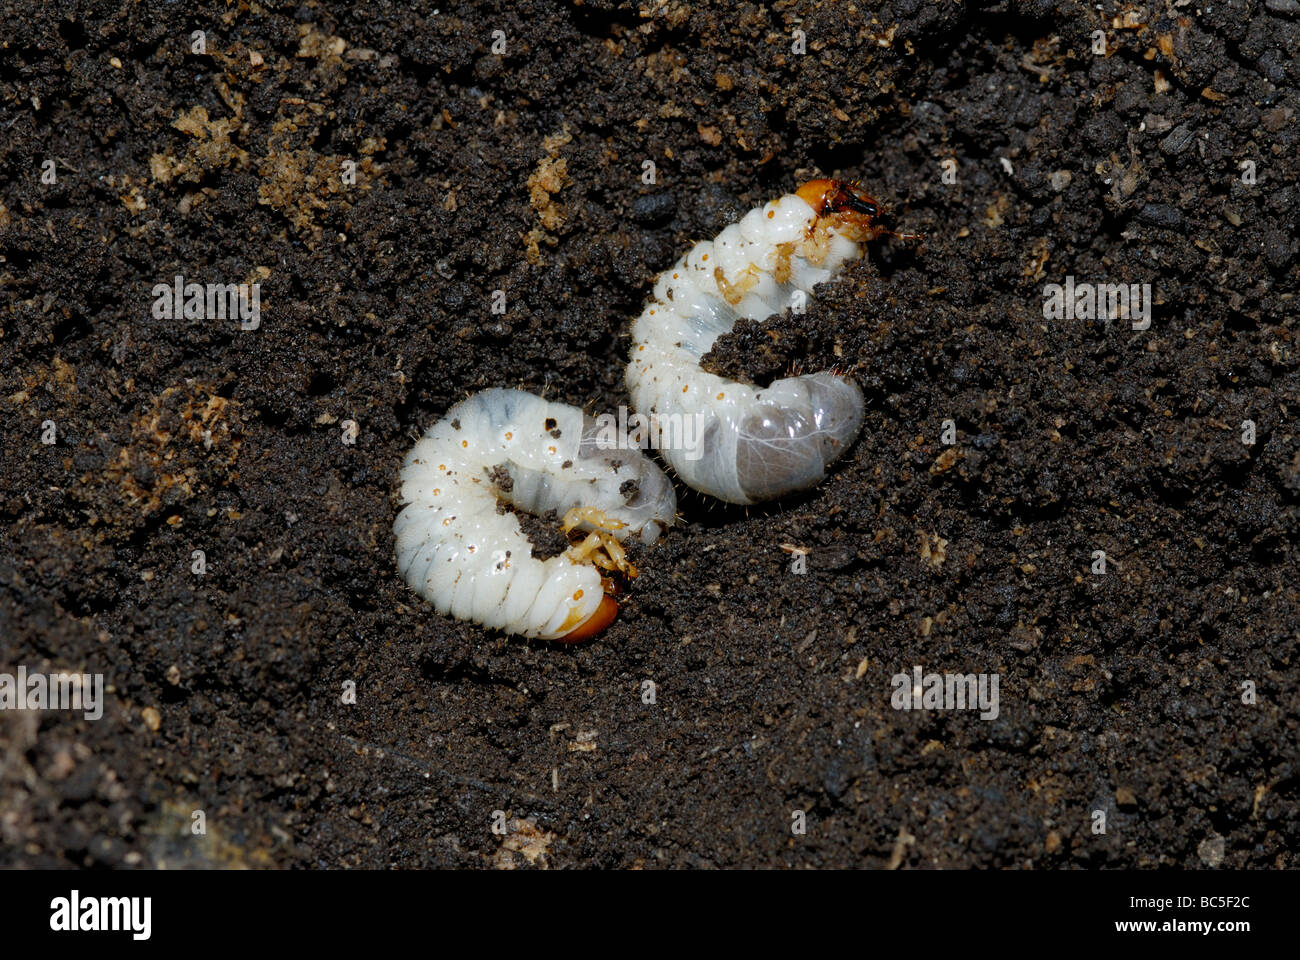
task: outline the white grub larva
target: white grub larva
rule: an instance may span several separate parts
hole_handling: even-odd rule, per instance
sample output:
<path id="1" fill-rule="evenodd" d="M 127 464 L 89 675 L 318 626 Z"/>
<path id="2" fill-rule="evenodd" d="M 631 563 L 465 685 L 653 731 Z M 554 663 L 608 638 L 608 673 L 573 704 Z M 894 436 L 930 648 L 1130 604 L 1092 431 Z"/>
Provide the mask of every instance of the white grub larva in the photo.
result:
<path id="1" fill-rule="evenodd" d="M 482 391 L 456 405 L 422 437 L 407 456 L 401 471 L 403 507 L 394 524 L 398 569 L 408 584 L 442 613 L 521 635 L 569 642 L 589 638 L 609 624 L 618 610 L 597 565 L 629 571 L 619 541 L 637 533 L 648 544 L 675 518 L 676 497 L 668 477 L 638 449 L 608 449 L 595 422 L 576 407 L 544 400 L 525 391 L 498 388 Z M 593 531 L 581 545 L 547 560 L 536 559 L 514 513 L 498 509 L 501 500 L 536 515 L 552 511 L 565 516 L 565 529 L 579 527 Z"/>
<path id="2" fill-rule="evenodd" d="M 685 483 L 697 490 L 736 504 L 756 503 L 816 485 L 858 434 L 864 417 L 864 397 L 855 382 L 830 372 L 784 378 L 763 389 L 720 378 L 700 369 L 700 359 L 739 318 L 758 320 L 804 302 L 815 286 L 832 278 L 844 262 L 862 255 L 862 243 L 891 232 L 873 224 L 880 206 L 857 186 L 842 180 L 812 180 L 793 193 L 753 210 L 710 241 L 701 241 L 656 280 L 653 298 L 634 325 L 632 356 L 626 377 L 634 408 L 663 416 L 704 414 L 703 444 L 693 460 L 682 451 L 666 447 L 660 451 Z"/>

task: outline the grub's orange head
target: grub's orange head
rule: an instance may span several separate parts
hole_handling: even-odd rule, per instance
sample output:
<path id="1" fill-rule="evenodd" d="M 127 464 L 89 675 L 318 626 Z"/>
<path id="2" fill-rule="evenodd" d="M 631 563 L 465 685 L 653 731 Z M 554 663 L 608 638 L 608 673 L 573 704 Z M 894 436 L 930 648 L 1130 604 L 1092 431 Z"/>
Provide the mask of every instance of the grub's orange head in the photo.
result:
<path id="1" fill-rule="evenodd" d="M 572 631 L 558 638 L 558 642 L 565 644 L 581 642 L 590 639 L 602 631 L 613 622 L 617 614 L 618 605 L 612 596 L 604 595 L 596 611 L 585 621 Z"/>
<path id="2" fill-rule="evenodd" d="M 833 179 L 815 179 L 804 184 L 796 191 L 797 195 L 811 206 L 821 216 L 837 214 L 846 220 L 864 227 L 870 227 L 873 220 L 880 216 L 882 209 L 880 204 L 855 183 Z"/>
<path id="3" fill-rule="evenodd" d="M 884 213 L 884 207 L 856 183 L 835 179 L 816 179 L 807 182 L 797 189 L 796 194 L 813 208 L 819 217 L 833 217 L 843 225 L 855 227 L 863 239 L 869 240 L 881 235 L 895 236 L 904 239 L 920 239 L 919 235 L 909 234 L 898 234 L 875 223 Z"/>

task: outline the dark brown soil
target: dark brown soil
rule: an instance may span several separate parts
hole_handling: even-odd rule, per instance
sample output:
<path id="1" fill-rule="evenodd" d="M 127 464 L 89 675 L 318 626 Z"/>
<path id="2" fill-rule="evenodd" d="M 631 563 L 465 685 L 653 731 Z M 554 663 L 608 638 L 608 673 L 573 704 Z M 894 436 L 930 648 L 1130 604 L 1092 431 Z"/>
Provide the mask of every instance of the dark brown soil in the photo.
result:
<path id="1" fill-rule="evenodd" d="M 588 3 L 328 4 L 4 3 L 0 42 L 0 670 L 102 672 L 111 688 L 102 720 L 64 712 L 0 714 L 0 865 L 44 866 L 567 867 L 1295 867 L 1300 840 L 1299 345 L 1296 341 L 1300 7 L 1294 0 L 1084 6 L 1065 2 Z M 766 509 L 720 509 L 683 488 L 684 525 L 631 557 L 641 569 L 611 630 L 576 648 L 509 638 L 436 615 L 396 575 L 391 532 L 399 462 L 419 432 L 468 391 L 509 384 L 603 411 L 623 403 L 627 330 L 655 276 L 688 245 L 814 173 L 859 178 L 923 244 L 881 241 L 801 316 L 747 326 L 718 344 L 714 368 L 761 380 L 801 366 L 851 368 L 870 401 L 863 437 L 820 489 Z M 1000 675 L 1000 716 L 894 710 L 890 678 L 911 669 Z M 1121 321 L 1043 319 L 1044 286 L 1065 280 L 1151 283 L 1157 302 L 1146 332 Z M 154 319 L 152 287 L 180 274 L 193 282 L 261 282 L 261 323 Z M 812 548 L 802 577 L 783 544 Z"/>

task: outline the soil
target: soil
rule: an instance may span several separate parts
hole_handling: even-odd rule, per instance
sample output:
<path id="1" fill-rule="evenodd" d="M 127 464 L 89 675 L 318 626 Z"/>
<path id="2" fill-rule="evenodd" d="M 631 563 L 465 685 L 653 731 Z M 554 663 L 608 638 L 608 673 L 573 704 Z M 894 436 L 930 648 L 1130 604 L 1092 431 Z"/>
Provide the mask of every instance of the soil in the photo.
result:
<path id="1" fill-rule="evenodd" d="M 1067 2 L 501 3 L 86 3 L 70 6 L 10 0 L 0 32 L 0 671 L 103 673 L 104 714 L 0 712 L 0 865 L 36 867 L 1296 867 L 1300 838 L 1300 556 L 1300 375 L 1297 335 L 1300 4 L 1293 0 L 1075 5 Z M 608 632 L 572 648 L 505 636 L 435 614 L 395 573 L 392 532 L 400 461 L 421 431 L 470 391 L 510 384 L 603 412 L 624 403 L 628 329 L 657 274 L 700 238 L 817 174 L 857 178 L 920 243 L 881 239 L 799 315 L 742 325 L 707 358 L 713 370 L 762 382 L 791 368 L 848 370 L 869 398 L 863 436 L 818 489 L 764 508 L 723 508 L 681 486 L 682 524 L 630 557 L 640 570 Z M 260 321 L 156 317 L 154 288 L 181 274 L 189 283 L 260 283 Z M 1045 287 L 1075 281 L 1152 285 L 1151 323 L 1045 316 Z M 997 675 L 999 711 L 894 709 L 894 676 L 923 672 Z"/>

